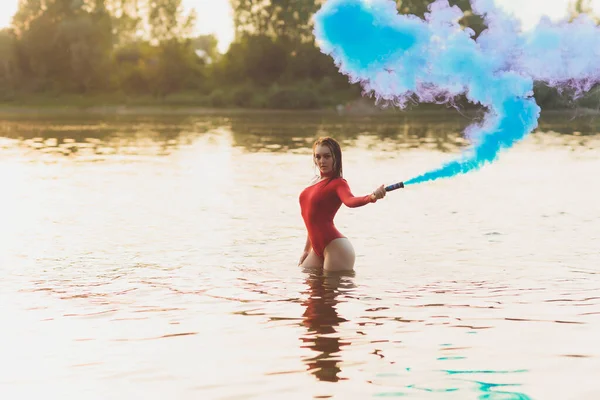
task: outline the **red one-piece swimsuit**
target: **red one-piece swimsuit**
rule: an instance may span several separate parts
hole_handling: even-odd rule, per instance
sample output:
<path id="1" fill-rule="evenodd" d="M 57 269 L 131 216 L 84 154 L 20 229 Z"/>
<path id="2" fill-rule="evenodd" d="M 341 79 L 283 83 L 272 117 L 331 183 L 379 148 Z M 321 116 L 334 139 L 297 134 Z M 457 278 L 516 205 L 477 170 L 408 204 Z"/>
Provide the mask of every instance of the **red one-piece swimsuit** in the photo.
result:
<path id="1" fill-rule="evenodd" d="M 370 195 L 359 197 L 355 197 L 351 192 L 346 180 L 342 178 L 334 178 L 332 179 L 325 179 L 303 190 L 299 197 L 301 212 L 304 221 L 308 232 L 308 236 L 314 251 L 318 256 L 323 257 L 324 250 L 329 243 L 335 239 L 344 237 L 335 227 L 333 220 L 342 203 L 348 207 L 355 208 L 377 201 L 372 199 Z"/>

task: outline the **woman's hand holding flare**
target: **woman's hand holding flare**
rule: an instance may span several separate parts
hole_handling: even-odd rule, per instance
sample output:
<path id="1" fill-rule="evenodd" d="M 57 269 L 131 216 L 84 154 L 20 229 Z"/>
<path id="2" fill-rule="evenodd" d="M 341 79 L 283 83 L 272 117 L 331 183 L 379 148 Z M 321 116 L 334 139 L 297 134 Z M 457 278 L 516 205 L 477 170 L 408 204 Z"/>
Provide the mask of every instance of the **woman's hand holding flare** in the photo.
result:
<path id="1" fill-rule="evenodd" d="M 370 195 L 373 202 L 374 202 L 385 197 L 386 193 L 384 186 L 385 185 L 381 185 Z"/>

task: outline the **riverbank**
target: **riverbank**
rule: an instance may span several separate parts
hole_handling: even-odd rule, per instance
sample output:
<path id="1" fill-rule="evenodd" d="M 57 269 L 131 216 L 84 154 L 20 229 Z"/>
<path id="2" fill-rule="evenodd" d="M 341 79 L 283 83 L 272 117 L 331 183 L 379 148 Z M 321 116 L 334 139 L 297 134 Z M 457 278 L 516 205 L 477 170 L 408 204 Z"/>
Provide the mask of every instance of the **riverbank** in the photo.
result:
<path id="1" fill-rule="evenodd" d="M 179 92 L 164 96 L 141 95 L 136 96 L 114 93 L 86 95 L 40 93 L 36 94 L 25 94 L 19 93 L 0 100 L 0 112 L 21 114 L 31 112 L 50 113 L 57 112 L 62 113 L 76 111 L 97 114 L 160 114 L 167 113 L 172 114 L 189 113 L 200 114 L 225 112 L 230 113 L 265 113 L 298 111 L 307 112 L 332 112 L 350 106 L 355 107 L 357 103 L 362 110 L 370 108 L 374 111 L 381 111 L 374 107 L 373 101 L 361 97 L 359 92 L 348 90 L 329 91 L 325 92 L 299 87 L 285 87 L 268 90 L 243 87 L 229 90 L 216 90 L 209 94 L 204 94 L 193 92 Z"/>
<path id="2" fill-rule="evenodd" d="M 224 106 L 220 107 L 208 106 L 202 102 L 149 99 L 140 98 L 122 102 L 89 98 L 78 100 L 73 98 L 50 100 L 52 99 L 32 99 L 21 102 L 10 102 L 0 103 L 0 116 L 53 115 L 70 115 L 74 114 L 91 115 L 239 115 L 243 114 L 258 115 L 288 114 L 361 115 L 404 113 L 408 111 L 376 106 L 373 100 L 364 98 L 343 102 L 333 105 L 311 108 L 267 108 Z M 446 113 L 455 111 L 444 107 L 424 105 L 408 112 L 415 111 L 429 113 Z"/>
<path id="3" fill-rule="evenodd" d="M 0 102 L 0 117 L 36 116 L 81 115 L 131 116 L 140 115 L 246 115 L 303 114 L 359 116 L 364 115 L 429 114 L 442 115 L 457 114 L 456 109 L 441 105 L 424 104 L 410 107 L 404 110 L 391 107 L 387 108 L 376 106 L 373 100 L 368 98 L 360 98 L 333 106 L 308 109 L 286 109 L 235 107 L 214 107 L 203 105 L 202 102 L 186 101 L 175 98 L 169 99 L 143 98 L 123 99 L 115 97 L 106 98 L 100 97 L 84 97 L 71 96 L 58 98 L 42 97 L 27 98 L 20 101 Z M 591 117 L 600 117 L 600 109 L 572 108 L 543 110 L 541 117 L 555 117 L 568 116 L 568 118 Z M 470 117 L 482 112 L 473 108 L 459 111 L 460 113 Z"/>

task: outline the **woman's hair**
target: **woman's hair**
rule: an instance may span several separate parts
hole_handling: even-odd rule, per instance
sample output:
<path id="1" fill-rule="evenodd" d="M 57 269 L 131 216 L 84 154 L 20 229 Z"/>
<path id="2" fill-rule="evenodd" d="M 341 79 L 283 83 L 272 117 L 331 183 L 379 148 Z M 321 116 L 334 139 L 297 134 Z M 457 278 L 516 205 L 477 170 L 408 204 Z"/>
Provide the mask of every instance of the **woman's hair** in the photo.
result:
<path id="1" fill-rule="evenodd" d="M 317 146 L 322 145 L 326 146 L 330 149 L 333 159 L 333 174 L 332 178 L 343 178 L 342 159 L 342 155 L 341 148 L 338 142 L 334 139 L 330 137 L 320 137 L 314 142 L 313 147 L 313 160 L 316 164 L 314 157 L 315 151 Z"/>

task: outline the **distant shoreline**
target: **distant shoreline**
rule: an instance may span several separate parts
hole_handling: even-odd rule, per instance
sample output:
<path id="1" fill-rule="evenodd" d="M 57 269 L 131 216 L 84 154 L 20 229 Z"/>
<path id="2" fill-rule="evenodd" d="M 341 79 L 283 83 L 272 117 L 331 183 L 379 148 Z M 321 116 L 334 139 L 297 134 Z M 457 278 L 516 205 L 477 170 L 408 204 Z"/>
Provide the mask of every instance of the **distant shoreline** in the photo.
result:
<path id="1" fill-rule="evenodd" d="M 197 106 L 162 104 L 148 105 L 92 105 L 88 106 L 78 105 L 32 105 L 24 104 L 20 105 L 4 103 L 0 105 L 0 117 L 32 116 L 85 115 L 127 116 L 192 115 L 274 115 L 278 114 L 282 115 L 289 114 L 357 116 L 382 115 L 430 115 L 456 114 L 457 110 L 450 108 L 427 108 L 402 110 L 396 109 L 385 109 L 374 107 L 361 107 L 338 110 L 332 107 L 315 109 L 273 109 L 251 108 L 217 108 Z M 567 115 L 571 118 L 591 116 L 600 116 L 600 109 L 573 108 L 571 109 L 560 109 L 542 110 L 542 116 L 560 116 Z M 480 113 L 475 109 L 460 111 L 464 114 Z"/>
<path id="2" fill-rule="evenodd" d="M 372 106 L 367 107 L 363 106 L 354 108 L 350 107 L 339 110 L 333 107 L 310 109 L 279 109 L 257 108 L 230 108 L 224 107 L 220 108 L 210 107 L 166 104 L 146 105 L 95 105 L 91 106 L 73 105 L 44 105 L 40 106 L 34 105 L 16 105 L 0 104 L 0 115 L 4 116 L 35 115 L 71 115 L 76 114 L 99 115 L 207 115 L 248 115 L 301 114 L 362 116 L 367 115 L 386 115 L 406 113 L 430 114 L 446 114 L 455 113 L 454 109 L 427 109 L 409 110 L 385 109 Z"/>
<path id="3" fill-rule="evenodd" d="M 108 106 L 92 106 L 88 107 L 78 106 L 31 106 L 27 105 L 17 106 L 10 106 L 0 105 L 0 115 L 12 115 L 16 116 L 21 115 L 72 115 L 76 113 L 80 114 L 97 115 L 200 115 L 263 114 L 286 113 L 335 113 L 335 110 L 327 109 L 301 110 L 278 110 L 262 109 L 240 108 L 215 108 L 205 107 L 161 105 L 145 106 L 114 105 Z"/>

